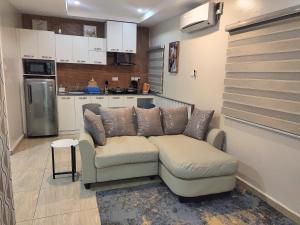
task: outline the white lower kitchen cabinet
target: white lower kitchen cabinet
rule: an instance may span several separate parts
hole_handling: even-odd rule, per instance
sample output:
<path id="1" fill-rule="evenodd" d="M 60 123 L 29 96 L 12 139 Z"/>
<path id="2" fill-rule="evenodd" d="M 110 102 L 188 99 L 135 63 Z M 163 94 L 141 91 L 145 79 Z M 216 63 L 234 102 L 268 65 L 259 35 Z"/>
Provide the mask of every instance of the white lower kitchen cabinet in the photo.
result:
<path id="1" fill-rule="evenodd" d="M 75 99 L 75 116 L 76 120 L 75 125 L 76 130 L 80 130 L 83 125 L 83 112 L 82 107 L 84 104 L 88 104 L 91 103 L 91 96 L 76 96 Z"/>
<path id="2" fill-rule="evenodd" d="M 74 131 L 75 129 L 75 98 L 72 96 L 58 96 L 57 99 L 58 113 L 59 131 Z"/>
<path id="3" fill-rule="evenodd" d="M 109 107 L 125 107 L 125 101 L 124 96 L 109 96 Z"/>
<path id="4" fill-rule="evenodd" d="M 132 106 L 136 107 L 137 105 L 137 97 L 135 96 L 125 96 L 124 99 L 126 108 L 127 107 L 134 107 Z"/>
<path id="5" fill-rule="evenodd" d="M 83 118 L 83 114 L 82 107 L 84 104 L 95 103 L 99 104 L 104 107 L 110 107 L 114 108 L 123 107 L 133 107 L 138 105 L 138 102 L 148 100 L 153 102 L 154 98 L 153 96 L 133 95 L 111 95 L 107 96 L 103 95 L 92 95 L 94 96 L 86 95 L 81 96 L 57 96 L 58 108 L 59 130 L 61 133 L 65 133 L 70 132 L 75 133 L 79 131 L 83 125 L 84 121 Z"/>
<path id="6" fill-rule="evenodd" d="M 108 96 L 91 96 L 91 103 L 94 103 L 99 104 L 103 107 L 109 107 L 109 100 Z"/>

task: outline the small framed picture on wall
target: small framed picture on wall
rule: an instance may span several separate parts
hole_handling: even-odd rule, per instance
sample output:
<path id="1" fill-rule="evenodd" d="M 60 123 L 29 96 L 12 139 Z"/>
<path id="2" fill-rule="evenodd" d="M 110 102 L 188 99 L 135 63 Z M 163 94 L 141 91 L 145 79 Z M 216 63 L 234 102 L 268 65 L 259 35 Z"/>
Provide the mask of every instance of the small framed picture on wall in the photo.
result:
<path id="1" fill-rule="evenodd" d="M 179 41 L 175 41 L 177 42 L 171 42 L 169 45 L 169 58 L 168 71 L 171 73 L 178 73 L 179 56 Z"/>
<path id="2" fill-rule="evenodd" d="M 97 37 L 97 27 L 95 26 L 88 25 L 84 25 L 83 30 L 84 28 L 84 36 L 91 37 Z"/>

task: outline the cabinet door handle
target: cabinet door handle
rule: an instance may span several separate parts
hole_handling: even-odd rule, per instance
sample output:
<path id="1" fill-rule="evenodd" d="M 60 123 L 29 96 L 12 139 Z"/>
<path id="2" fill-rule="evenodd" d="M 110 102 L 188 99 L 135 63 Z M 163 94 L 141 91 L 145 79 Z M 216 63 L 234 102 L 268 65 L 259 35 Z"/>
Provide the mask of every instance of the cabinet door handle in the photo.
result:
<path id="1" fill-rule="evenodd" d="M 136 97 L 127 97 L 127 99 L 134 99 Z"/>
<path id="2" fill-rule="evenodd" d="M 120 99 L 120 97 L 113 97 L 113 99 Z"/>
<path id="3" fill-rule="evenodd" d="M 96 99 L 104 99 L 104 97 L 96 97 Z"/>
<path id="4" fill-rule="evenodd" d="M 65 100 L 70 99 L 70 97 L 63 97 L 61 98 Z"/>
<path id="5" fill-rule="evenodd" d="M 100 61 L 94 61 L 94 63 L 101 64 L 103 63 Z"/>
<path id="6" fill-rule="evenodd" d="M 79 99 L 87 99 L 87 97 L 79 97 Z"/>
<path id="7" fill-rule="evenodd" d="M 31 58 L 35 57 L 34 56 L 30 55 L 24 55 L 24 57 Z"/>

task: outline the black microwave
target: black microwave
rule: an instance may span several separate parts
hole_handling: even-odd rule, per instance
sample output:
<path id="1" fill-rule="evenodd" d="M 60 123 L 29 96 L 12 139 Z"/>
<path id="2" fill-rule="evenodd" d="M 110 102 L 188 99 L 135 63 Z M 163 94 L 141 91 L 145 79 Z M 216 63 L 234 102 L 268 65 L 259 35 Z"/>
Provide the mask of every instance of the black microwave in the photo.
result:
<path id="1" fill-rule="evenodd" d="M 55 75 L 55 62 L 52 60 L 47 60 L 29 59 L 24 59 L 23 61 L 24 75 Z"/>

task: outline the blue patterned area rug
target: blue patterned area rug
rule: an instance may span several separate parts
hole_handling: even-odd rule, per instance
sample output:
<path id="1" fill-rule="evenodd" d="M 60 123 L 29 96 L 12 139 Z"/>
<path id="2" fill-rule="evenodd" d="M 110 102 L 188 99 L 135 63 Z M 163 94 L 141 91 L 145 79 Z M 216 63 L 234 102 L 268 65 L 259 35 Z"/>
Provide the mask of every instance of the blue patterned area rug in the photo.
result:
<path id="1" fill-rule="evenodd" d="M 177 197 L 162 183 L 141 185 L 137 187 L 126 188 L 97 192 L 97 199 L 100 215 L 102 225 L 246 225 L 294 225 L 295 223 L 288 219 L 261 200 L 249 193 L 241 193 L 236 191 L 226 194 L 217 195 L 212 197 L 202 197 L 186 203 L 180 203 Z"/>

